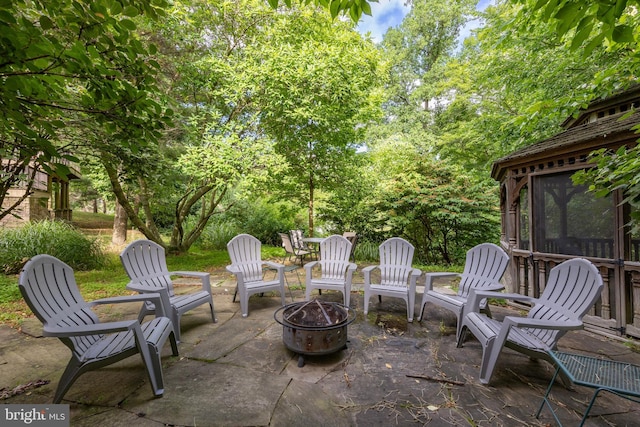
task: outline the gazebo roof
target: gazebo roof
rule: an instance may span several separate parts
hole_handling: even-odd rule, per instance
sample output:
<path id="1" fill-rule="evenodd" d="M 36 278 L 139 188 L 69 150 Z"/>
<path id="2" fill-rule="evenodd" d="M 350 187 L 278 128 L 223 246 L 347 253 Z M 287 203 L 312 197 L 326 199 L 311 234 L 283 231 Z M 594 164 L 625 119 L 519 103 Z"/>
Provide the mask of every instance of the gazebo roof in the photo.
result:
<path id="1" fill-rule="evenodd" d="M 640 124 L 640 110 L 623 112 L 603 117 L 591 122 L 572 127 L 547 139 L 523 148 L 495 161 L 492 168 L 492 177 L 498 181 L 506 169 L 518 165 L 533 163 L 549 158 L 576 152 L 592 151 L 599 148 L 606 148 L 637 140 L 640 136 L 634 128 Z"/>

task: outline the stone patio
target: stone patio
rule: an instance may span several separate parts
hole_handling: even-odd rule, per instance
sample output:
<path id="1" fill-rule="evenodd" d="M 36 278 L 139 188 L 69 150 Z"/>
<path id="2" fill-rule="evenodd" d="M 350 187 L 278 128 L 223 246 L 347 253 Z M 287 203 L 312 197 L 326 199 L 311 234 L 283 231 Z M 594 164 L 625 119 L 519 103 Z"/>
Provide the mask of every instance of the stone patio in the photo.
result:
<path id="1" fill-rule="evenodd" d="M 526 426 L 556 425 L 547 408 L 537 420 L 535 414 L 555 369 L 549 363 L 533 360 L 510 350 L 503 351 L 490 386 L 483 385 L 477 380 L 482 350 L 473 337 L 461 348 L 455 347 L 455 316 L 429 304 L 422 322 L 407 323 L 404 301 L 386 298 L 380 304 L 372 299 L 369 316 L 363 317 L 362 280 L 356 278 L 350 306 L 357 310 L 357 318 L 348 328 L 349 339 L 347 349 L 329 355 L 305 357 L 305 367 L 298 367 L 298 356 L 284 347 L 281 327 L 272 316 L 279 307 L 279 296 L 251 296 L 248 318 L 241 318 L 239 302 L 232 302 L 235 281 L 222 272 L 212 276 L 217 324 L 212 324 L 207 305 L 183 315 L 180 357 L 172 357 L 168 344 L 164 350 L 165 395 L 155 399 L 138 356 L 81 376 L 66 395 L 64 402 L 70 405 L 72 426 L 411 426 L 419 425 Z M 51 403 L 55 388 L 69 357 L 68 349 L 57 339 L 40 337 L 41 326 L 36 319 L 26 321 L 21 332 L 0 326 L 0 387 L 9 390 L 36 380 L 49 380 L 49 385 L 22 389 L 2 403 Z M 620 341 L 581 331 L 568 333 L 560 342 L 560 350 L 595 355 L 640 364 L 640 355 L 632 351 Z M 604 392 L 597 400 L 587 424 L 591 426 L 638 425 L 640 405 Z M 565 425 L 577 425 L 592 394 L 592 389 L 577 387 L 571 392 L 559 384 L 554 387 L 551 397 L 561 420 Z M 138 306 L 129 304 L 101 311 L 100 316 L 111 319 L 135 316 Z M 294 272 L 288 278 L 295 301 L 303 301 L 304 295 Z M 493 307 L 494 318 L 518 312 L 510 307 Z M 320 299 L 342 302 L 342 294 L 324 291 Z"/>

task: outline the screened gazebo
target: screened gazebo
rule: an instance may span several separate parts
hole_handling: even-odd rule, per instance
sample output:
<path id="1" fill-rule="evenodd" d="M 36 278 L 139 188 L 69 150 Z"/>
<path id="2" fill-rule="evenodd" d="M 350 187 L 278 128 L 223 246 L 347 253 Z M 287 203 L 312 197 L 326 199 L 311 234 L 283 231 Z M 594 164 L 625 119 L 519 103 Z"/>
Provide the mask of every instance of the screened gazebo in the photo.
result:
<path id="1" fill-rule="evenodd" d="M 496 161 L 493 166 L 492 177 L 501 183 L 501 206 L 502 220 L 501 243 L 511 256 L 509 291 L 537 297 L 544 288 L 549 270 L 566 259 L 578 256 L 590 259 L 599 269 L 606 284 L 601 299 L 585 320 L 586 328 L 602 334 L 640 336 L 640 236 L 629 234 L 630 206 L 621 203 L 624 197 L 619 191 L 605 198 L 597 198 L 583 186 L 574 185 L 571 177 L 576 171 L 591 167 L 587 157 L 592 151 L 602 148 L 614 150 L 623 145 L 634 146 L 640 136 L 633 128 L 640 123 L 640 85 L 610 98 L 594 102 L 576 118 L 567 119 L 563 125 L 566 130 L 548 139 L 522 149 Z"/>

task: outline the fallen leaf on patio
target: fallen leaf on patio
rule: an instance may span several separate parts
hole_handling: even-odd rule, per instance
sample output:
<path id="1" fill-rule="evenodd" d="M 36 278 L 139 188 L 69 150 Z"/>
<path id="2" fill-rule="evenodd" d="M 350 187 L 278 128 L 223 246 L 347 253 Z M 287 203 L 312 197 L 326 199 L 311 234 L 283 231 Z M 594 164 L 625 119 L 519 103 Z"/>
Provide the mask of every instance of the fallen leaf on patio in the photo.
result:
<path id="1" fill-rule="evenodd" d="M 385 365 L 388 369 L 392 369 L 392 365 L 388 363 L 385 364 Z"/>
<path id="2" fill-rule="evenodd" d="M 428 405 L 427 408 L 428 410 L 432 411 L 436 411 L 440 408 L 438 406 L 432 405 Z"/>

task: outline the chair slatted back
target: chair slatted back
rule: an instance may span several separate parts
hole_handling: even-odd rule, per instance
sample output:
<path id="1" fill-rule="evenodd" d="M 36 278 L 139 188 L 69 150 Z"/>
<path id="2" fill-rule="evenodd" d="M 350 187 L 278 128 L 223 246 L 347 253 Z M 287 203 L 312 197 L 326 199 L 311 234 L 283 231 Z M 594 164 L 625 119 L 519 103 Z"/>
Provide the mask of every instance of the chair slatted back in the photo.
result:
<path id="1" fill-rule="evenodd" d="M 603 280 L 596 267 L 590 261 L 580 258 L 576 258 L 565 261 L 554 267 L 550 272 L 545 289 L 533 308 L 529 312 L 528 317 L 532 318 L 556 321 L 562 323 L 567 320 L 580 320 L 600 297 L 603 287 Z M 558 340 L 565 334 L 566 330 L 562 331 L 545 329 L 525 328 L 528 332 L 534 335 L 547 344 L 550 348 L 554 348 Z"/>
<path id="2" fill-rule="evenodd" d="M 54 257 L 45 254 L 35 256 L 24 266 L 19 279 L 19 287 L 23 297 L 34 314 L 45 325 L 68 327 L 95 324 L 99 323 L 99 319 L 79 292 L 72 268 L 65 263 Z M 83 354 L 86 349 L 102 337 L 99 335 L 88 335 L 71 338 L 60 338 L 75 354 Z"/>
<path id="3" fill-rule="evenodd" d="M 260 240 L 248 234 L 239 234 L 232 239 L 227 245 L 228 252 L 233 265 L 242 271 L 244 282 L 262 281 L 263 276 L 261 254 L 261 244 Z"/>
<path id="4" fill-rule="evenodd" d="M 290 237 L 287 233 L 278 233 L 281 238 L 283 247 L 288 254 L 292 254 L 295 255 L 295 253 Z"/>
<path id="5" fill-rule="evenodd" d="M 345 237 L 338 235 L 333 235 L 324 239 L 320 244 L 320 261 L 322 265 L 322 278 L 332 280 L 343 280 L 347 269 L 349 265 L 349 259 L 351 251 L 351 243 Z"/>
<path id="6" fill-rule="evenodd" d="M 306 250 L 305 245 L 302 239 L 303 239 L 303 231 L 299 229 L 294 229 L 296 230 L 290 230 L 290 234 L 291 242 L 293 246 L 293 248 L 299 249 Z"/>
<path id="7" fill-rule="evenodd" d="M 381 285 L 390 286 L 396 286 L 406 288 L 409 275 L 412 271 L 412 265 L 415 247 L 403 238 L 394 237 L 387 240 L 379 246 L 380 263 Z"/>
<path id="8" fill-rule="evenodd" d="M 122 264 L 131 280 L 136 281 L 151 288 L 168 289 L 170 296 L 174 296 L 173 285 L 166 262 L 165 251 L 163 247 L 153 241 L 141 239 L 130 243 L 123 251 L 120 255 Z"/>
<path id="9" fill-rule="evenodd" d="M 466 257 L 465 266 L 462 274 L 458 292 L 458 295 L 467 299 L 470 289 L 482 289 L 495 284 L 500 280 L 508 265 L 509 257 L 503 249 L 496 245 L 491 243 L 483 243 L 472 248 L 467 252 Z"/>

